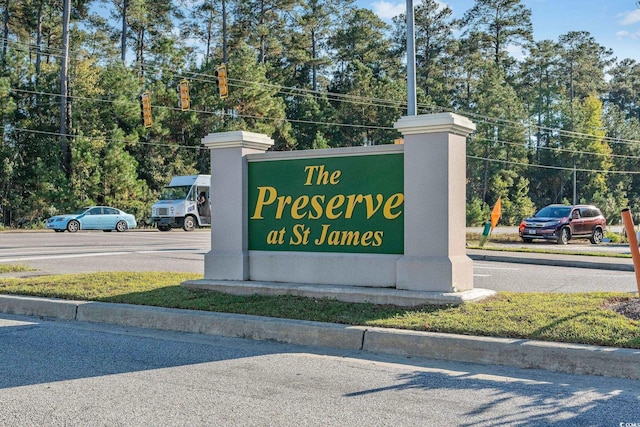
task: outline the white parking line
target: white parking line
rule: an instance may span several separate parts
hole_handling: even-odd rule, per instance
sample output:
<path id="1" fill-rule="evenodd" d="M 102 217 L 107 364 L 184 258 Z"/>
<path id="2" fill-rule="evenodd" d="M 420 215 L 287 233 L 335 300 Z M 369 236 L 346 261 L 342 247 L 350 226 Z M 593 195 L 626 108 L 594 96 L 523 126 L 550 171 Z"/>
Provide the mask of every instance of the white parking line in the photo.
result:
<path id="1" fill-rule="evenodd" d="M 509 267 L 497 267 L 489 265 L 479 265 L 474 263 L 474 269 L 478 268 L 479 269 L 484 269 L 503 270 L 516 271 L 520 270 L 519 268 Z"/>
<path id="2" fill-rule="evenodd" d="M 178 250 L 153 250 L 137 251 L 115 252 L 104 252 L 88 253 L 78 254 L 56 255 L 50 255 L 34 256 L 11 258 L 4 258 L 0 259 L 0 262 L 18 262 L 25 261 L 44 260 L 59 259 L 80 258 L 87 257 L 110 256 L 125 255 L 134 253 L 139 254 L 162 253 L 191 251 L 193 249 Z"/>

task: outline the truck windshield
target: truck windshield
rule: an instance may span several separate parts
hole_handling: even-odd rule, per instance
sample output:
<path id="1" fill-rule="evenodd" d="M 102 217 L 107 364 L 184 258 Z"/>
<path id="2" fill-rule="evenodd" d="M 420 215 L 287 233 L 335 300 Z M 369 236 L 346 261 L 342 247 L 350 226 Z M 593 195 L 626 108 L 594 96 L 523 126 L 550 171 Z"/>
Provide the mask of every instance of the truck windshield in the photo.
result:
<path id="1" fill-rule="evenodd" d="M 177 186 L 175 187 L 165 187 L 161 195 L 161 200 L 182 200 L 186 199 L 192 186 Z"/>

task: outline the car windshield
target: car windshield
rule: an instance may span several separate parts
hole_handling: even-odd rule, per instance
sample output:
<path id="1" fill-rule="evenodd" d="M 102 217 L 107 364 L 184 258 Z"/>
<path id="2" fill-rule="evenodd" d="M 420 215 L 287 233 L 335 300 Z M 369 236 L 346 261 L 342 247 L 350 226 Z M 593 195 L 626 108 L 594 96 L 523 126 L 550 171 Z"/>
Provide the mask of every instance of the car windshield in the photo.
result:
<path id="1" fill-rule="evenodd" d="M 562 218 L 568 216 L 570 212 L 571 208 L 570 206 L 548 206 L 543 208 L 534 215 L 535 217 L 552 218 Z"/>
<path id="2" fill-rule="evenodd" d="M 186 199 L 192 186 L 177 186 L 175 187 L 166 187 L 163 191 L 161 196 L 161 200 L 182 200 Z"/>

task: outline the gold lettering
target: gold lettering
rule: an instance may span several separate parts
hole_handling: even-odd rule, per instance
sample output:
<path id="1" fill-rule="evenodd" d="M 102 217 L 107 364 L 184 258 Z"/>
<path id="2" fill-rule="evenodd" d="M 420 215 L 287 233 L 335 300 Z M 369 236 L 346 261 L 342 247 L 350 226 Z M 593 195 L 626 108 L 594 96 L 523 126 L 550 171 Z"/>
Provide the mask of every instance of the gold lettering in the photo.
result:
<path id="1" fill-rule="evenodd" d="M 379 209 L 382 205 L 384 198 L 385 197 L 381 194 L 377 194 L 376 197 L 376 201 L 377 203 L 374 207 L 373 199 L 371 194 L 369 194 L 364 196 L 365 202 L 366 202 L 367 212 L 367 219 L 370 219 Z"/>
<path id="2" fill-rule="evenodd" d="M 292 231 L 294 235 L 295 239 L 291 237 L 289 244 L 294 246 L 301 245 L 307 245 L 309 241 L 310 228 L 305 226 L 304 224 L 297 224 L 293 227 Z"/>
<path id="3" fill-rule="evenodd" d="M 363 233 L 362 237 L 361 242 L 360 242 L 362 246 L 368 246 L 371 244 L 370 241 L 374 234 L 372 231 L 367 231 Z"/>
<path id="4" fill-rule="evenodd" d="M 317 166 L 306 166 L 304 170 L 307 172 L 307 178 L 304 184 L 305 186 L 312 185 L 312 180 L 314 172 L 320 167 Z"/>
<path id="5" fill-rule="evenodd" d="M 382 245 L 383 231 L 376 231 L 374 234 L 374 241 L 371 246 L 378 247 Z"/>
<path id="6" fill-rule="evenodd" d="M 330 245 L 335 246 L 340 245 L 340 232 L 336 231 L 331 231 L 328 236 L 327 243 Z"/>
<path id="7" fill-rule="evenodd" d="M 326 239 L 327 232 L 330 226 L 329 224 L 323 224 L 320 238 L 314 240 L 315 245 L 319 246 L 324 244 L 324 243 Z"/>
<path id="8" fill-rule="evenodd" d="M 361 194 L 351 194 L 347 196 L 348 204 L 347 202 L 347 207 L 345 213 L 345 218 L 347 219 L 351 219 L 353 215 L 353 211 L 356 205 L 363 202 L 363 195 Z"/>
<path id="9" fill-rule="evenodd" d="M 359 243 L 360 232 L 358 231 L 342 231 L 341 245 L 353 246 L 351 245 L 357 246 Z"/>
<path id="10" fill-rule="evenodd" d="M 329 224 L 322 225 L 321 236 L 313 241 L 318 246 L 325 244 L 333 246 L 361 246 L 365 247 L 369 246 L 378 247 L 382 245 L 383 241 L 383 231 L 367 231 L 363 232 L 357 231 L 342 231 L 330 230 L 331 225 Z"/>
<path id="11" fill-rule="evenodd" d="M 324 195 L 314 195 L 311 199 L 311 205 L 315 213 L 316 214 L 309 213 L 309 219 L 318 219 L 322 217 L 323 211 L 323 207 L 321 203 L 324 203 L 325 197 Z"/>
<path id="12" fill-rule="evenodd" d="M 387 198 L 382 194 L 339 194 L 331 196 L 328 200 L 326 195 L 317 194 L 312 196 L 302 195 L 296 197 L 285 195 L 279 196 L 277 189 L 271 186 L 257 187 L 258 193 L 253 214 L 249 219 L 262 220 L 265 214 L 264 210 L 269 206 L 275 206 L 274 219 L 281 219 L 286 215 L 295 220 L 307 219 L 316 220 L 324 217 L 330 220 L 341 218 L 350 220 L 359 215 L 366 215 L 366 219 L 370 219 L 379 212 L 388 220 L 393 220 L 403 214 L 404 193 L 396 193 Z M 363 206 L 364 211 L 360 210 L 357 212 L 359 204 Z M 330 182 L 332 178 L 327 178 Z"/>
<path id="13" fill-rule="evenodd" d="M 329 182 L 331 183 L 329 184 L 335 185 L 339 183 L 339 178 L 341 175 L 341 171 L 339 170 L 335 170 L 337 171 L 332 172 Z"/>
<path id="14" fill-rule="evenodd" d="M 329 183 L 329 172 L 325 171 L 325 169 L 324 165 L 321 165 L 318 170 L 318 176 L 316 182 L 317 185 L 325 185 Z"/>
<path id="15" fill-rule="evenodd" d="M 334 209 L 340 208 L 344 203 L 345 199 L 345 195 L 337 195 L 332 197 L 327 204 L 325 214 L 328 219 L 336 219 L 340 217 L 343 213 L 341 210 L 336 213 L 334 213 Z"/>
<path id="16" fill-rule="evenodd" d="M 280 230 L 273 230 L 268 233 L 267 238 L 267 244 L 272 245 L 281 245 L 285 242 L 284 241 L 285 228 L 284 227 Z"/>
<path id="17" fill-rule="evenodd" d="M 298 220 L 303 218 L 307 215 L 308 211 L 301 213 L 300 214 L 299 210 L 305 208 L 309 203 L 309 196 L 303 195 L 295 199 L 291 207 L 291 218 Z"/>
<path id="18" fill-rule="evenodd" d="M 250 219 L 265 219 L 262 215 L 262 210 L 264 206 L 272 204 L 276 200 L 277 194 L 277 190 L 273 187 L 269 186 L 267 187 L 258 187 L 258 196 L 255 210 L 253 215 Z M 269 192 L 269 196 L 265 199 L 267 192 Z"/>
<path id="19" fill-rule="evenodd" d="M 330 173 L 327 170 L 326 172 L 324 164 L 319 166 L 305 166 L 304 170 L 306 173 L 306 179 L 304 185 L 306 186 L 310 185 L 314 185 L 314 176 L 316 176 L 315 185 L 326 185 L 328 184 L 335 185 L 339 183 L 339 179 L 341 175 L 341 171 L 337 170 Z"/>
<path id="20" fill-rule="evenodd" d="M 278 205 L 275 218 L 278 219 L 282 219 L 282 214 L 287 204 L 291 204 L 292 200 L 292 196 L 279 196 L 278 199 Z"/>
<path id="21" fill-rule="evenodd" d="M 397 193 L 393 195 L 385 202 L 383 210 L 383 214 L 386 219 L 394 219 L 402 214 L 402 210 L 400 210 L 396 213 L 393 213 L 392 210 L 402 205 L 404 200 L 404 196 L 403 193 Z"/>

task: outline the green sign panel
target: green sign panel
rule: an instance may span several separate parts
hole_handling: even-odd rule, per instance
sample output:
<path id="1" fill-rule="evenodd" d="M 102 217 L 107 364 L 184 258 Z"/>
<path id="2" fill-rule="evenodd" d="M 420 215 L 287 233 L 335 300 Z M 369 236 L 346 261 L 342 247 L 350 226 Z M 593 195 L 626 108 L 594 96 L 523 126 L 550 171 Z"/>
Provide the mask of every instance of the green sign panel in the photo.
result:
<path id="1" fill-rule="evenodd" d="M 403 155 L 399 153 L 370 155 L 248 162 L 249 250 L 399 254 L 403 254 L 404 220 Z"/>

